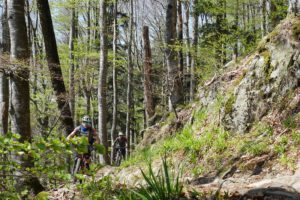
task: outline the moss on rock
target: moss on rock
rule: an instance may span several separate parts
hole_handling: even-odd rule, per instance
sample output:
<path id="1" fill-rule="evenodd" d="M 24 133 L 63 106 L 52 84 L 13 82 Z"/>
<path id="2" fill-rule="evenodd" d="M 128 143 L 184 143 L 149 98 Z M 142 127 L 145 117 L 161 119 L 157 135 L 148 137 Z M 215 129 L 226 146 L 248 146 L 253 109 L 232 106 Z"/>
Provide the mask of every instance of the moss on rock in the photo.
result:
<path id="1" fill-rule="evenodd" d="M 271 56 L 270 52 L 266 50 L 267 51 L 265 51 L 260 54 L 264 59 L 264 63 L 263 70 L 265 74 L 265 80 L 267 83 L 270 79 L 272 73 L 274 69 L 274 67 L 275 66 L 271 65 Z"/>
<path id="2" fill-rule="evenodd" d="M 225 114 L 229 114 L 232 113 L 233 109 L 233 106 L 236 101 L 236 96 L 232 93 L 231 93 L 228 99 L 225 104 L 224 109 L 225 107 Z"/>
<path id="3" fill-rule="evenodd" d="M 292 35 L 296 40 L 299 39 L 300 33 L 300 19 L 298 19 L 292 27 L 292 29 L 293 35 Z"/>

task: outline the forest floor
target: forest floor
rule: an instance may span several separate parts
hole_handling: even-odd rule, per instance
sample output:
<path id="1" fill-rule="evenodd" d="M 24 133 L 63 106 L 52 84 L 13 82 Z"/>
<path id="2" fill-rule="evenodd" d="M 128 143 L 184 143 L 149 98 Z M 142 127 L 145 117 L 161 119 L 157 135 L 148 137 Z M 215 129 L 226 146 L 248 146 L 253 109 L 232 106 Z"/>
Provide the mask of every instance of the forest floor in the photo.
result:
<path id="1" fill-rule="evenodd" d="M 185 183 L 185 191 L 195 191 L 207 194 L 212 194 L 217 191 L 221 191 L 221 193 L 229 195 L 233 199 L 243 197 L 255 197 L 255 199 L 263 198 L 274 199 L 300 199 L 300 162 L 298 162 L 296 171 L 294 172 L 280 169 L 279 165 L 270 166 L 263 168 L 257 168 L 253 173 L 241 173 L 237 170 L 233 173 L 231 168 L 226 175 L 229 177 L 199 177 L 198 179 Z M 73 199 L 84 199 L 84 197 L 75 184 L 74 184 L 51 191 L 48 199 L 64 200 Z M 108 175 L 113 177 L 117 176 L 119 172 L 118 168 L 110 166 L 104 166 L 96 175 L 96 181 Z M 260 158 L 256 158 L 256 162 L 266 158 L 262 157 Z M 120 184 L 124 183 L 121 179 Z M 272 173 L 268 172 L 272 169 Z M 131 186 L 126 186 L 130 188 Z"/>

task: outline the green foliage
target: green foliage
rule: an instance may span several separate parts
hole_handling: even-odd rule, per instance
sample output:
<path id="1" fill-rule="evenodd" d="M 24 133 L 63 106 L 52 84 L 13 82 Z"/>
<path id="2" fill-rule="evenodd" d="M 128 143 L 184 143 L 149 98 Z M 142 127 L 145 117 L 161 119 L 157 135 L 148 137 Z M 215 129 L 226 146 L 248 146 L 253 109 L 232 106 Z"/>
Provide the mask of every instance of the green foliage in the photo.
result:
<path id="1" fill-rule="evenodd" d="M 246 153 L 248 153 L 253 156 L 259 156 L 263 154 L 268 152 L 269 150 L 268 146 L 270 145 L 264 141 L 260 141 L 262 142 L 251 142 L 248 144 L 248 148 L 246 149 Z"/>
<path id="2" fill-rule="evenodd" d="M 83 153 L 87 147 L 87 140 L 83 137 L 72 139 L 70 144 L 65 138 L 58 135 L 54 134 L 47 138 L 37 137 L 33 138 L 32 143 L 24 142 L 19 142 L 20 136 L 17 134 L 11 134 L 11 133 L 4 136 L 0 134 L 0 152 L 3 156 L 1 162 L 0 169 L 2 173 L 8 175 L 2 182 L 5 186 L 5 191 L 1 191 L 0 194 L 1 199 L 17 199 L 18 195 L 24 196 L 26 191 L 19 194 L 15 191 L 14 185 L 15 181 L 12 175 L 17 171 L 28 176 L 43 177 L 43 181 L 47 184 L 47 188 L 51 188 L 56 187 L 58 183 L 68 183 L 71 179 L 71 175 L 68 171 L 68 165 L 73 163 L 66 163 L 66 159 L 72 154 L 72 149 L 71 142 L 75 147 L 76 151 Z M 22 158 L 31 158 L 33 162 L 33 167 L 30 168 L 22 166 L 18 160 Z M 92 175 L 100 168 L 96 165 L 92 163 L 91 167 Z M 98 152 L 103 152 L 103 147 L 99 145 L 95 148 L 99 149 Z M 14 155 L 14 159 L 10 156 Z"/>
<path id="3" fill-rule="evenodd" d="M 294 25 L 293 25 L 292 29 L 293 33 L 293 36 L 296 40 L 299 36 L 300 32 L 300 22 L 298 19 Z"/>
<path id="4" fill-rule="evenodd" d="M 232 113 L 233 109 L 233 106 L 236 101 L 236 95 L 235 95 L 232 93 L 230 94 L 228 99 L 225 103 L 224 110 L 225 108 L 225 113 L 228 114 Z"/>
<path id="5" fill-rule="evenodd" d="M 41 192 L 36 196 L 36 200 L 48 200 L 48 193 L 46 192 Z"/>
<path id="6" fill-rule="evenodd" d="M 288 118 L 283 121 L 283 124 L 285 128 L 294 129 L 298 128 L 297 127 L 297 124 L 293 116 L 289 116 Z"/>
<path id="7" fill-rule="evenodd" d="M 287 167 L 287 168 L 291 170 L 295 170 L 297 161 L 298 160 L 294 157 L 292 157 L 286 154 L 282 154 L 279 159 L 280 164 Z"/>
<path id="8" fill-rule="evenodd" d="M 289 138 L 286 136 L 282 136 L 279 141 L 278 144 L 277 143 L 274 147 L 275 152 L 278 154 L 282 155 L 287 151 Z"/>
<path id="9" fill-rule="evenodd" d="M 178 199 L 182 196 L 182 192 L 183 186 L 180 182 L 181 174 L 180 174 L 176 176 L 174 171 L 173 174 L 170 169 L 170 166 L 168 165 L 166 155 L 162 160 L 162 169 L 157 176 L 156 174 L 155 174 L 152 167 L 151 163 L 149 164 L 148 169 L 148 173 L 145 173 L 142 169 L 141 172 L 143 176 L 143 177 L 147 184 L 146 186 L 142 186 L 139 190 L 134 192 L 138 195 L 138 196 L 144 200 L 155 200 L 159 199 L 161 200 Z"/>
<path id="10" fill-rule="evenodd" d="M 132 191 L 121 186 L 122 187 L 115 186 L 113 182 L 112 181 L 110 176 L 107 176 L 97 181 L 92 181 L 82 184 L 78 185 L 78 187 L 82 192 L 85 198 L 85 199 L 98 200 L 107 199 L 128 200 L 136 200 L 137 198 L 133 191 Z"/>

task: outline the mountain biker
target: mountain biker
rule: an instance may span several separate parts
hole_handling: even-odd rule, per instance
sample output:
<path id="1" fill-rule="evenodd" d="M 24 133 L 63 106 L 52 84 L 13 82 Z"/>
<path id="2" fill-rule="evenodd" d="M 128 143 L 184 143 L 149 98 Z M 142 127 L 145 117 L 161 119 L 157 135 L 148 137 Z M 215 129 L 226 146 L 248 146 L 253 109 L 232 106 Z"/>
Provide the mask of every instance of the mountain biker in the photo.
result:
<path id="1" fill-rule="evenodd" d="M 116 153 L 120 148 L 120 150 L 122 154 L 122 155 L 124 159 L 126 155 L 126 151 L 127 141 L 128 143 L 126 136 L 122 133 L 124 132 L 120 132 L 119 131 L 118 136 L 113 143 L 113 147 L 116 149 Z"/>
<path id="2" fill-rule="evenodd" d="M 95 129 L 92 126 L 91 120 L 89 116 L 87 115 L 85 115 L 82 119 L 82 124 L 74 129 L 67 137 L 67 140 L 69 140 L 73 137 L 75 136 L 82 137 L 87 137 L 89 145 L 88 144 L 86 153 L 83 154 L 83 157 L 86 158 L 87 162 L 90 163 L 91 152 L 93 148 L 93 144 L 95 143 L 95 140 L 97 144 L 100 144 L 100 140 Z M 76 157 L 76 158 L 79 156 L 77 152 Z"/>

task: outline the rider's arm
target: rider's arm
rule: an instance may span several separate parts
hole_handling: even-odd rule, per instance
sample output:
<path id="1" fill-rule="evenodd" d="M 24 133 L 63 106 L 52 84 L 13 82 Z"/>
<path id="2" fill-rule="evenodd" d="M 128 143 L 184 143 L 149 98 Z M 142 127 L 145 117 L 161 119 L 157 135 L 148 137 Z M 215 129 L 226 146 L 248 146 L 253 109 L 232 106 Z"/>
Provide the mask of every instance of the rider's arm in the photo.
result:
<path id="1" fill-rule="evenodd" d="M 69 140 L 76 135 L 77 131 L 78 131 L 76 127 L 67 137 L 66 139 Z"/>

